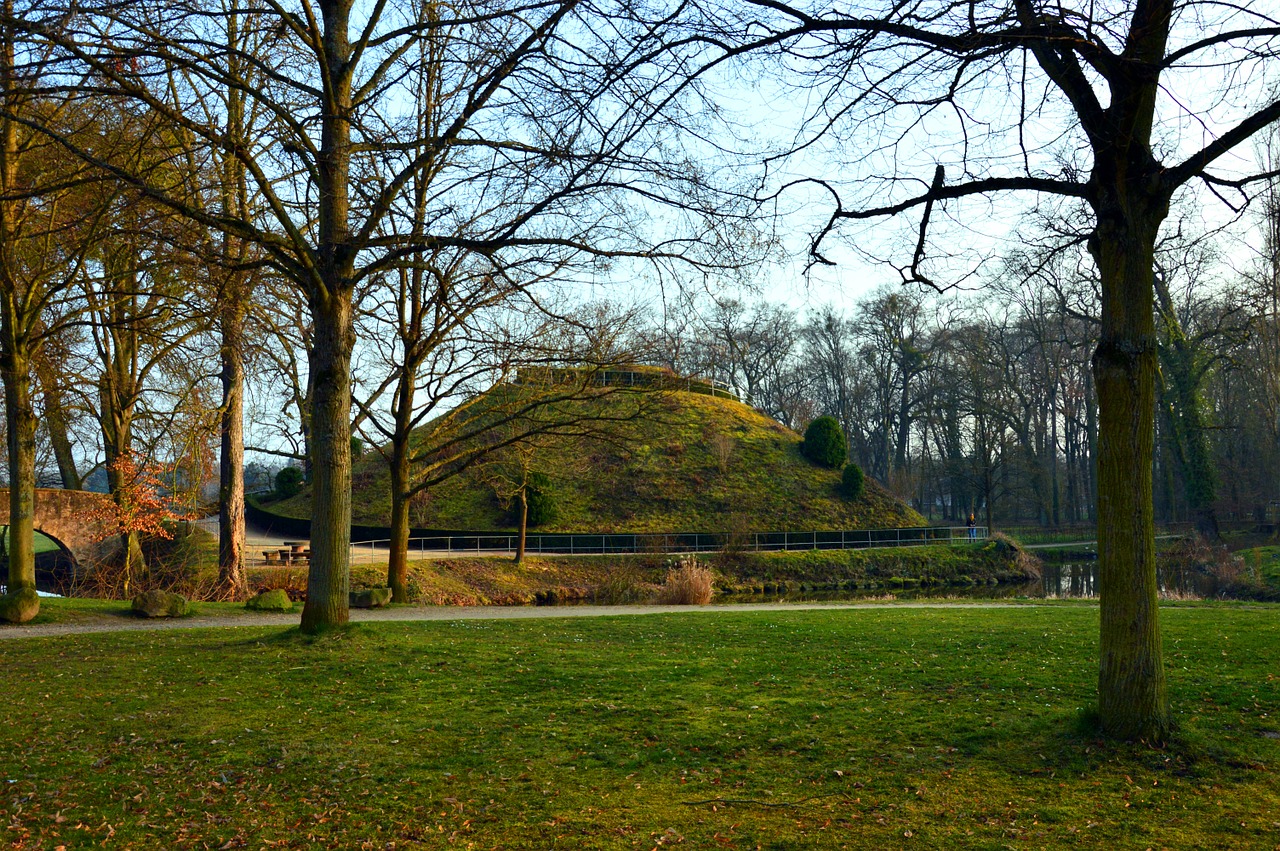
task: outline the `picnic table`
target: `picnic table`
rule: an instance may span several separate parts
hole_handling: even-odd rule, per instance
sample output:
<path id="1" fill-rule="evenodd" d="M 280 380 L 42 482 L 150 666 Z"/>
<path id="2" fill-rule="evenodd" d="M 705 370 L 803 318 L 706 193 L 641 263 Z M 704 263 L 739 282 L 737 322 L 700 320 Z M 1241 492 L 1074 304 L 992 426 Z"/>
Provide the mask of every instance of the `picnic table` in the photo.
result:
<path id="1" fill-rule="evenodd" d="M 284 541 L 285 547 L 279 549 L 267 550 L 262 551 L 266 565 L 277 565 L 288 566 L 296 564 L 305 566 L 309 564 L 310 553 L 309 542 L 301 541 Z"/>

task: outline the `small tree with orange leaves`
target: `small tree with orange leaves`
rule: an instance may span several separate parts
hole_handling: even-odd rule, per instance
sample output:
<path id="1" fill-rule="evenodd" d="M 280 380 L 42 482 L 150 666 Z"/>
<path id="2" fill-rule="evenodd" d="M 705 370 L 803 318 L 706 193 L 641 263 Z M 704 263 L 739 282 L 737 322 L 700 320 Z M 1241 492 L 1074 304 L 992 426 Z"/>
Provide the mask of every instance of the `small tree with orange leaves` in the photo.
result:
<path id="1" fill-rule="evenodd" d="M 112 463 L 111 468 L 123 484 L 110 499 L 103 500 L 93 519 L 104 521 L 104 525 L 115 529 L 121 540 L 121 556 L 117 565 L 119 572 L 109 586 L 127 597 L 136 581 L 146 575 L 147 567 L 140 542 L 143 535 L 171 540 L 173 533 L 169 524 L 187 517 L 174 511 L 170 502 L 162 494 L 166 472 L 157 465 L 148 463 L 140 464 L 133 453 L 125 453 Z"/>

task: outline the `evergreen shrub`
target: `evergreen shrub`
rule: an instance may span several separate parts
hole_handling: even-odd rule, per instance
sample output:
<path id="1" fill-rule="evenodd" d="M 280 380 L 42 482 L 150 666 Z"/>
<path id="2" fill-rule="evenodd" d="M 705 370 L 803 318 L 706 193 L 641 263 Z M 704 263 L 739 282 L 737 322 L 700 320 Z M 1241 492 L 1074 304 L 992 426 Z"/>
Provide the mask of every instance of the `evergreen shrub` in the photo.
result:
<path id="1" fill-rule="evenodd" d="M 304 475 L 300 467 L 289 466 L 280 470 L 275 476 L 275 491 L 278 498 L 287 499 L 300 493 L 303 487 Z"/>
<path id="2" fill-rule="evenodd" d="M 847 457 L 847 444 L 843 433 L 836 419 L 830 416 L 821 416 L 812 421 L 806 430 L 801 447 L 802 454 L 812 462 L 820 466 L 836 469 L 843 465 Z"/>
<path id="3" fill-rule="evenodd" d="M 841 493 L 847 500 L 854 501 L 861 497 L 865 489 L 865 477 L 863 472 L 857 464 L 850 462 L 844 468 L 842 472 L 840 489 Z"/>
<path id="4" fill-rule="evenodd" d="M 531 474 L 526 489 L 527 515 L 527 523 L 530 528 L 535 528 L 551 524 L 557 519 L 558 511 L 550 485 L 550 480 L 546 475 L 536 472 Z"/>

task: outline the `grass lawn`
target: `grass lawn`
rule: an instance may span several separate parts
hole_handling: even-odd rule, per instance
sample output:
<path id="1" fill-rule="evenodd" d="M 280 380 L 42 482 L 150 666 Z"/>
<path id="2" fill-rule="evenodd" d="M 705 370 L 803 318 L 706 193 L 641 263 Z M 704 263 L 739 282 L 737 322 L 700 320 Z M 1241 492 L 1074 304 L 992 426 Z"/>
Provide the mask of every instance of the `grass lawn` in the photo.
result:
<path id="1" fill-rule="evenodd" d="M 61 549 L 58 543 L 38 530 L 34 532 L 34 553 L 39 554 L 57 551 Z M 0 527 L 0 542 L 2 542 L 6 553 L 8 550 L 8 525 Z"/>
<path id="2" fill-rule="evenodd" d="M 1091 605 L 698 613 L 572 620 L 365 624 L 312 641 L 290 630 L 257 627 L 10 640 L 2 643 L 7 723 L 0 727 L 0 838 L 6 847 L 261 848 L 650 848 L 680 842 L 694 848 L 921 847 L 1274 848 L 1280 841 L 1280 610 L 1273 606 L 1178 606 L 1162 610 L 1170 685 L 1182 738 L 1167 750 L 1104 745 L 1087 731 L 1096 672 L 1097 609 Z"/>

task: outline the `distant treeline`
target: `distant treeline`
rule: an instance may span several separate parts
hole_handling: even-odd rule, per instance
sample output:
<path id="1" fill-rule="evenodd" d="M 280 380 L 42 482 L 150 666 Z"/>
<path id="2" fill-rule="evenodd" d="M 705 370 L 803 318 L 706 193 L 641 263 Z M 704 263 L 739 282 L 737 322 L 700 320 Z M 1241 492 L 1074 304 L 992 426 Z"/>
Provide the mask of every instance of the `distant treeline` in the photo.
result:
<path id="1" fill-rule="evenodd" d="M 1007 257 L 977 295 L 966 297 L 922 292 L 914 287 L 890 287 L 872 293 L 847 312 L 825 307 L 807 313 L 769 302 L 722 299 L 696 305 L 638 333 L 635 345 L 653 362 L 681 374 L 708 375 L 732 387 L 741 399 L 797 430 L 822 413 L 837 417 L 849 440 L 850 458 L 929 518 L 960 522 L 971 512 L 996 524 L 1086 524 L 1093 520 L 1098 420 L 1091 362 L 1098 328 L 1096 286 L 1082 271 L 1090 267 L 1069 254 Z M 1280 466 L 1280 326 L 1276 275 L 1236 276 L 1229 287 L 1185 246 L 1165 253 L 1156 286 L 1159 364 L 1154 475 L 1156 520 L 1213 526 L 1218 519 L 1261 520 L 1278 494 L 1275 472 Z"/>

